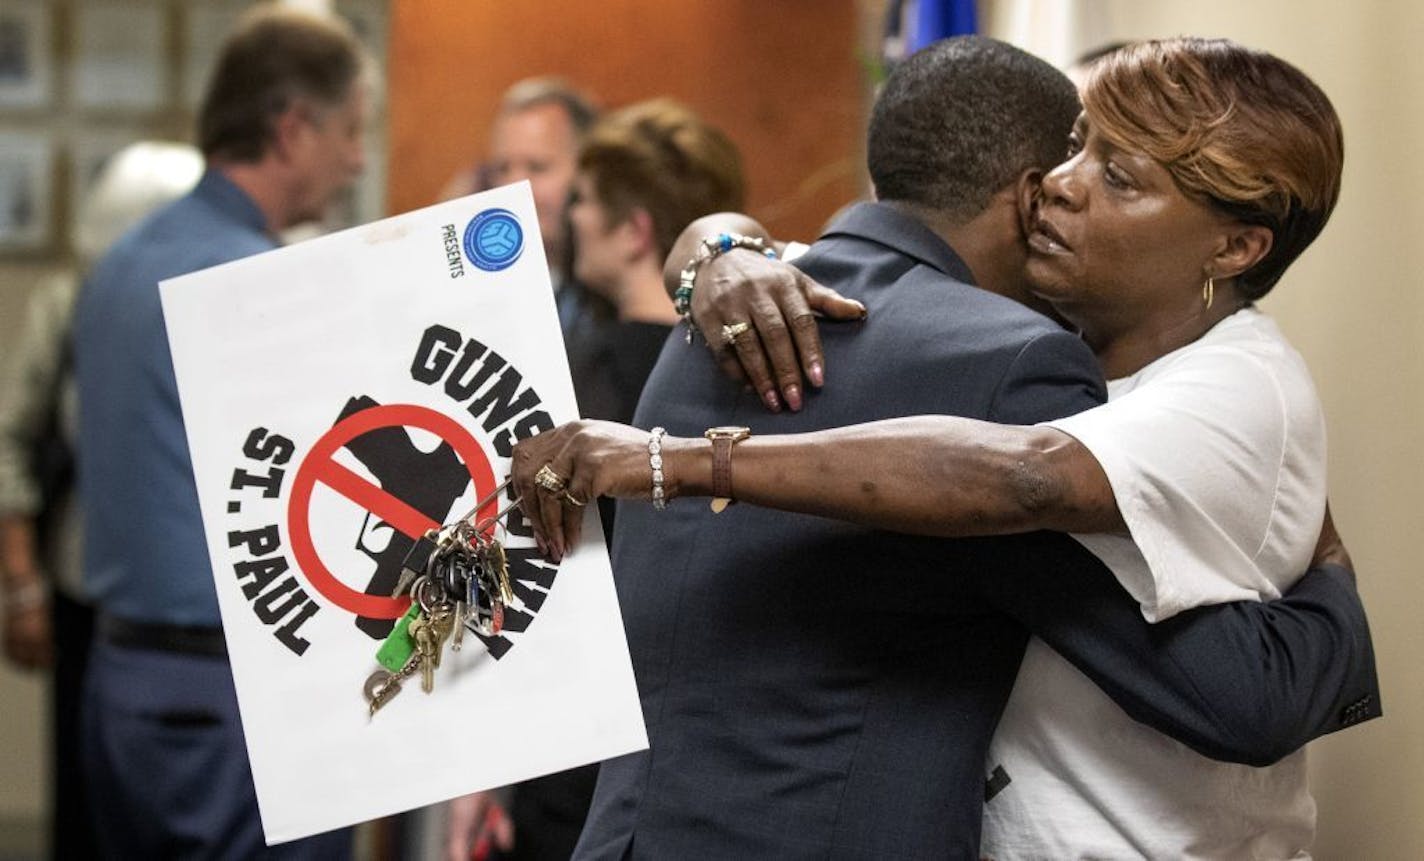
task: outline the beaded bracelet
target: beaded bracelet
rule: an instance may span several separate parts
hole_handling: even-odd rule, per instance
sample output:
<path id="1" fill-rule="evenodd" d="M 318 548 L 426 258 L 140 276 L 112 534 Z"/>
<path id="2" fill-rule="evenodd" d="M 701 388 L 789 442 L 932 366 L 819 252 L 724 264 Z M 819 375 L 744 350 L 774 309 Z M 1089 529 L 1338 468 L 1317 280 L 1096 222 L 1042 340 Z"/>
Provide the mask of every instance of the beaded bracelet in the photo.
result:
<path id="1" fill-rule="evenodd" d="M 664 427 L 656 427 L 651 430 L 647 447 L 652 477 L 652 502 L 655 510 L 661 511 L 666 508 L 667 501 L 664 484 L 663 461 L 661 454 L 661 443 L 666 432 Z"/>
<path id="2" fill-rule="evenodd" d="M 759 237 L 725 232 L 704 237 L 700 242 L 694 255 L 681 272 L 679 278 L 679 285 L 674 294 L 674 307 L 687 326 L 686 341 L 691 345 L 694 336 L 698 331 L 691 315 L 691 300 L 697 274 L 705 263 L 735 248 L 743 248 L 760 252 L 770 259 L 776 259 L 776 252 Z"/>

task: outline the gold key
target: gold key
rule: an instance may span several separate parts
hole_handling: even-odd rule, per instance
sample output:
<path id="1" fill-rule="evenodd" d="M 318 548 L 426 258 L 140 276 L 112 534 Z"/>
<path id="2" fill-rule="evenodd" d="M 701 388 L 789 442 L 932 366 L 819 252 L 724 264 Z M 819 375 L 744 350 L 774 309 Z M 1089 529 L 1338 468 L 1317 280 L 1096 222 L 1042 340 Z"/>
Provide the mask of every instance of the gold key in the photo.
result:
<path id="1" fill-rule="evenodd" d="M 456 616 L 453 605 L 446 604 L 436 608 L 431 614 L 427 628 L 430 633 L 433 648 L 432 657 L 434 667 L 439 668 L 445 643 L 450 637 L 454 630 Z"/>
<path id="2" fill-rule="evenodd" d="M 506 554 L 501 542 L 496 539 L 490 538 L 486 548 L 486 559 L 495 576 L 498 586 L 502 603 L 506 605 L 512 604 L 515 598 L 510 581 Z"/>
<path id="3" fill-rule="evenodd" d="M 427 694 L 433 691 L 435 663 L 435 641 L 428 621 L 423 613 L 411 623 L 410 630 L 416 644 L 416 652 L 414 659 L 419 660 L 419 669 L 422 675 L 422 690 Z"/>
<path id="4" fill-rule="evenodd" d="M 457 652 L 461 650 L 463 643 L 463 638 L 465 631 L 465 621 L 468 616 L 467 604 L 462 600 L 458 600 L 455 605 L 453 639 L 451 645 L 452 651 Z"/>

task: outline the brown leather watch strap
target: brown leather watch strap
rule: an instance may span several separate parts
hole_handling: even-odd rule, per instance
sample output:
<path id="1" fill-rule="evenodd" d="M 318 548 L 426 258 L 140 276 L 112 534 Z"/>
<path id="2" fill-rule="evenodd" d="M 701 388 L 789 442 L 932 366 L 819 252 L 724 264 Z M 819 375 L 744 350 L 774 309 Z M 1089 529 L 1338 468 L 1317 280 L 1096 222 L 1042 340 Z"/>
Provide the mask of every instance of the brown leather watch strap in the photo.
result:
<path id="1" fill-rule="evenodd" d="M 703 435 L 712 442 L 712 490 L 713 496 L 711 507 L 714 512 L 720 512 L 735 501 L 733 494 L 731 468 L 731 455 L 734 444 L 750 436 L 750 431 L 747 427 L 727 426 L 709 428 Z"/>
<path id="2" fill-rule="evenodd" d="M 731 436 L 725 435 L 718 435 L 711 438 L 713 449 L 712 472 L 712 494 L 714 498 L 732 499 L 731 470 L 731 454 L 734 442 Z"/>

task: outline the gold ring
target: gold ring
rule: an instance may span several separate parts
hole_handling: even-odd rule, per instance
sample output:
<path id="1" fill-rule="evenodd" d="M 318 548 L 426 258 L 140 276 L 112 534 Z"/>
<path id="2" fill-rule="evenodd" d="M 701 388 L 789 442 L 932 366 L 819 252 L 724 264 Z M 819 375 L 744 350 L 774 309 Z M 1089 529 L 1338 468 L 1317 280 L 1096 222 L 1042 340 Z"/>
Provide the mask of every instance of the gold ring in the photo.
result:
<path id="1" fill-rule="evenodd" d="M 721 333 L 724 346 L 730 347 L 734 346 L 737 338 L 744 333 L 751 329 L 751 325 L 745 321 L 725 324 L 721 328 Z"/>
<path id="2" fill-rule="evenodd" d="M 561 476 L 552 469 L 551 465 L 547 463 L 536 472 L 534 479 L 535 484 L 541 489 L 555 495 L 563 493 L 567 485 L 567 479 Z"/>
<path id="3" fill-rule="evenodd" d="M 563 499 L 569 504 L 575 507 L 583 507 L 587 504 L 587 500 L 581 500 L 575 495 L 571 491 L 565 490 L 563 494 Z"/>

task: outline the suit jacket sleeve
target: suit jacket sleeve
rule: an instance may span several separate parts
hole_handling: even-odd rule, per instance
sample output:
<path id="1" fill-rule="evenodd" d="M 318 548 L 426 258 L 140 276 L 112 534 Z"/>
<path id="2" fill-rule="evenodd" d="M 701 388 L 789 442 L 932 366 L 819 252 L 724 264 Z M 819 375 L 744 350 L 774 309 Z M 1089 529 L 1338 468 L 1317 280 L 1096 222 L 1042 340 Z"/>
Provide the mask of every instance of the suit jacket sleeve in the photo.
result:
<path id="1" fill-rule="evenodd" d="M 1017 619 L 1077 667 L 1133 717 L 1211 758 L 1257 766 L 1272 764 L 1314 738 L 1381 715 L 1375 658 L 1363 607 L 1350 571 L 1330 564 L 1314 568 L 1280 599 L 1268 602 L 1238 602 L 1191 609 L 1159 624 L 1147 624 L 1137 605 L 1098 561 L 1076 544 L 1070 548 L 1039 547 L 1037 566 L 1027 557 L 1014 575 L 986 573 L 982 587 L 993 604 Z M 1028 544 L 1066 540 L 1060 535 L 1038 534 Z"/>

